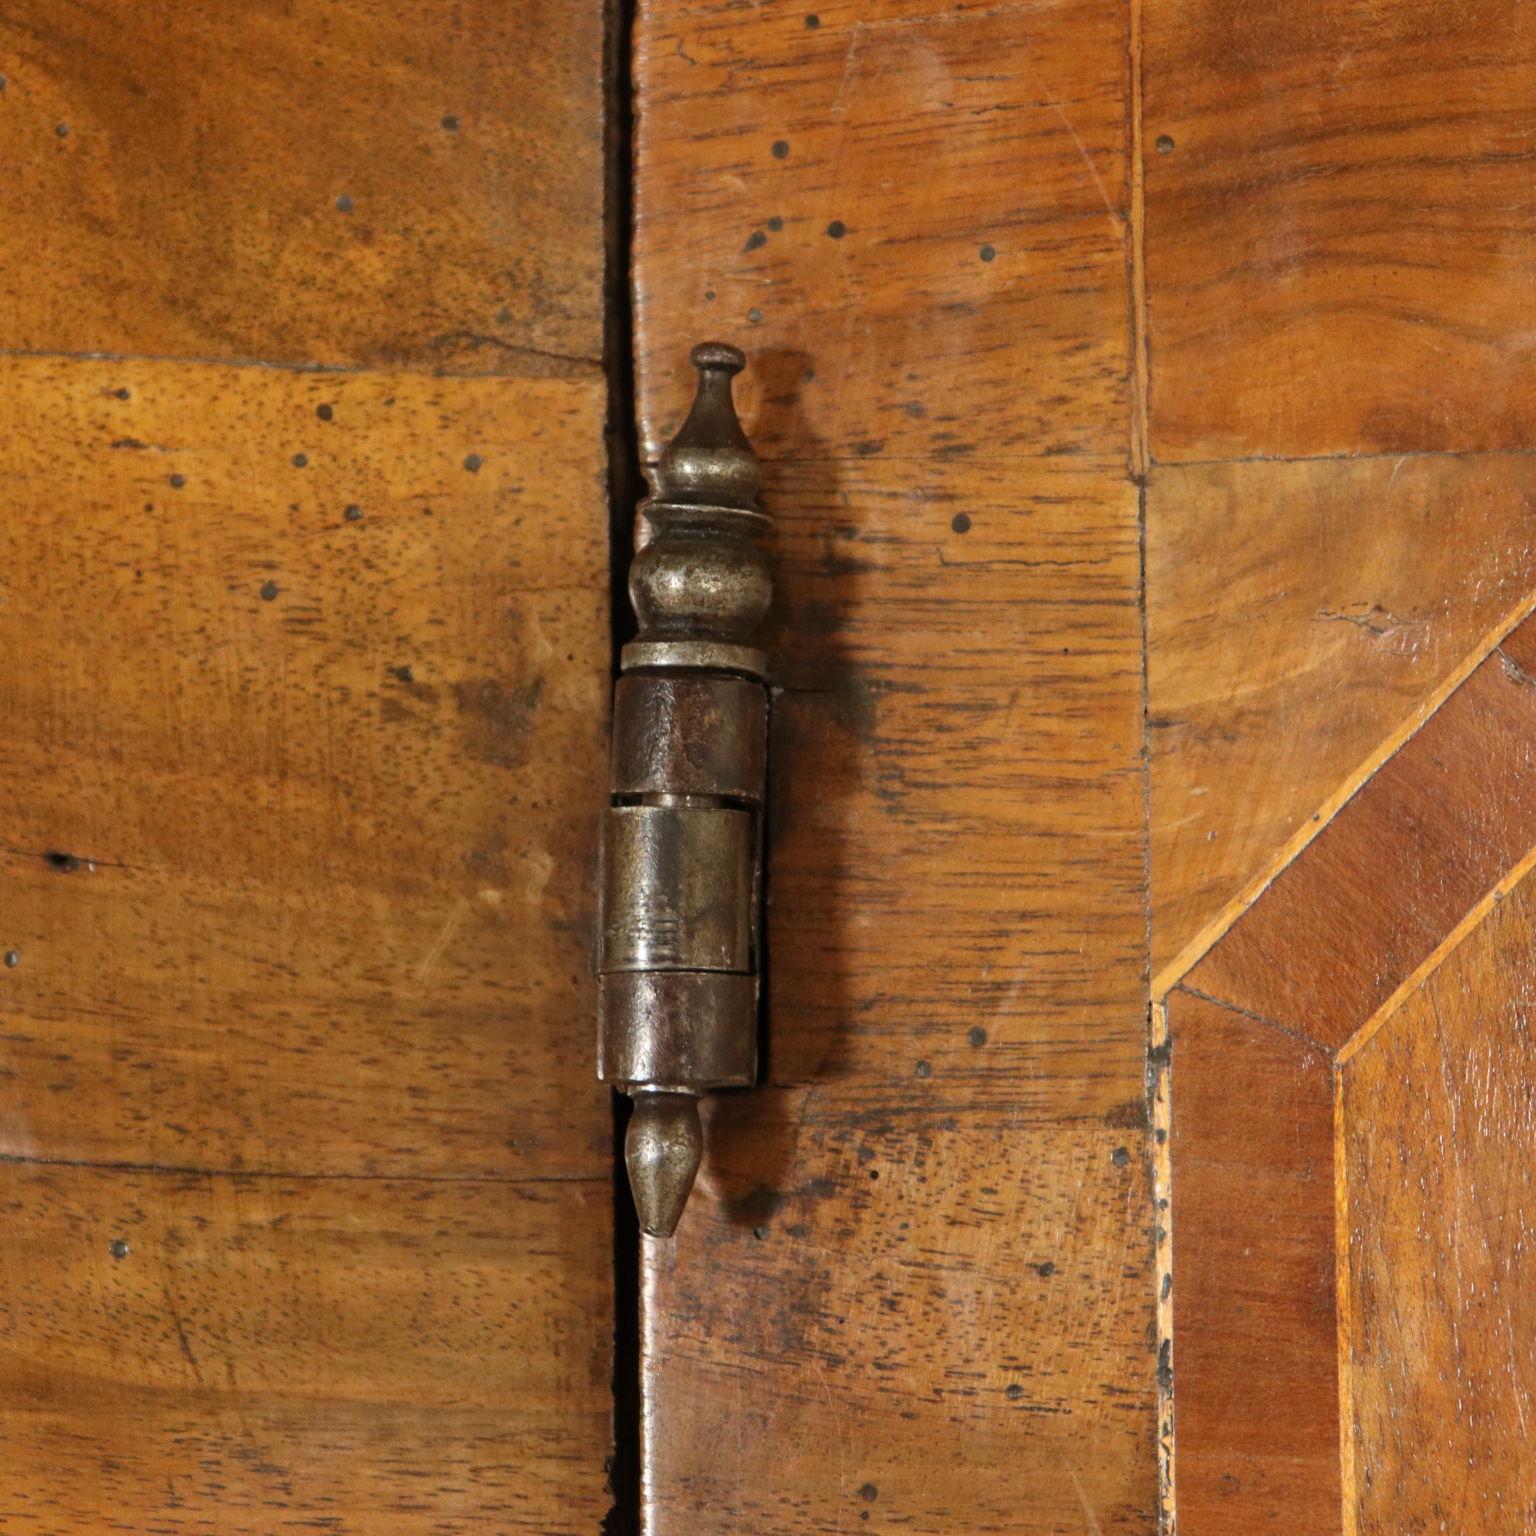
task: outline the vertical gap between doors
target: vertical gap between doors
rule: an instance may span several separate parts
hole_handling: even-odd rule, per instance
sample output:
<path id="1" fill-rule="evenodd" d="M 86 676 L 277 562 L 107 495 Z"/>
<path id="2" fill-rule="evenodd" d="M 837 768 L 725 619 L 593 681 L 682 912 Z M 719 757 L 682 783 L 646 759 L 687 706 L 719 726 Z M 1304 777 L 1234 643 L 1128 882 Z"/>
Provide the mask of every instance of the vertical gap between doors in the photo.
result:
<path id="1" fill-rule="evenodd" d="M 635 0 L 606 0 L 604 61 L 605 307 L 604 352 L 608 401 L 606 435 L 608 473 L 611 672 L 617 677 L 620 651 L 632 622 L 624 596 L 633 533 L 634 508 L 642 487 L 636 428 L 631 278 L 634 151 L 634 99 L 631 63 Z M 640 1241 L 623 1160 L 623 1143 L 629 1100 L 613 1092 L 612 1255 L 613 1305 L 612 1448 L 607 1472 L 611 1503 L 601 1536 L 639 1536 L 641 1473 L 640 1425 L 641 1415 L 639 1318 Z"/>

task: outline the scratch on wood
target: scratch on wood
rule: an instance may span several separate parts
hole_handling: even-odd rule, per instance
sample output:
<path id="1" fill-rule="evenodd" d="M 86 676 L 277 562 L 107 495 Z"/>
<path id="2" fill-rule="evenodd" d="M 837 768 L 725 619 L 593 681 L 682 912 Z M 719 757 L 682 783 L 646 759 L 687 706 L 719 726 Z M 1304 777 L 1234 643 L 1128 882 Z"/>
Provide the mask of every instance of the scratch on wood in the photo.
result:
<path id="1" fill-rule="evenodd" d="M 1102 1527 L 1091 1505 L 1080 1477 L 1075 1467 L 1069 1465 L 1067 1469 L 1093 1536 L 1103 1536 Z"/>
<path id="2" fill-rule="evenodd" d="M 426 986 L 435 967 L 462 923 L 465 913 L 471 904 L 469 899 L 461 896 L 455 901 L 437 934 L 420 961 L 416 973 L 416 984 L 418 989 Z"/>

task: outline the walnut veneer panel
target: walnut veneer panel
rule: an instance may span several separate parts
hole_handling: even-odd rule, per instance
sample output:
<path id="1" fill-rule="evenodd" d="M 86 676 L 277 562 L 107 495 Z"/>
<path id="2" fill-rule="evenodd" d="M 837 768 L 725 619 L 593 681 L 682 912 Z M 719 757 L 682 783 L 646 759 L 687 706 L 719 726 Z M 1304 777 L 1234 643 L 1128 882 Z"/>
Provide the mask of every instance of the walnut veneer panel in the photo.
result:
<path id="1" fill-rule="evenodd" d="M 969 495 L 971 531 L 925 526 L 912 488 L 865 463 L 832 492 L 812 490 L 819 467 L 777 466 L 782 584 L 797 612 L 840 615 L 835 634 L 785 641 L 775 722 L 771 1087 L 715 1108 L 708 1161 L 675 1245 L 648 1245 L 646 1382 L 652 1423 L 647 1487 L 654 1526 L 711 1530 L 746 1519 L 816 1530 L 874 1499 L 917 1529 L 1057 1530 L 1092 1513 L 1106 1531 L 1139 1529 L 1153 1500 L 1151 1302 L 1144 1180 L 1135 698 L 1108 683 L 1133 679 L 1135 610 L 1115 595 L 1134 570 L 1134 491 L 1113 470 L 1096 477 L 1067 466 L 1012 467 L 1006 492 Z M 1032 614 L 1033 632 L 988 643 L 1001 611 Z M 861 522 L 844 537 L 823 530 L 850 506 Z M 1058 713 L 1026 715 L 1024 699 L 1044 696 Z M 1033 1496 L 1016 1496 L 1023 1466 Z"/>
<path id="2" fill-rule="evenodd" d="M 2 1527 L 32 1536 L 95 1536 L 95 1532 L 592 1533 L 605 1521 L 612 1436 L 611 1124 L 588 1062 L 593 812 L 602 799 L 609 625 L 603 378 L 603 16 L 595 2 L 414 7 L 383 0 L 225 6 L 20 1 L 0 19 L 0 481 L 0 697 L 6 820 L 0 843 L 0 1102 Z"/>
<path id="3" fill-rule="evenodd" d="M 600 1183 L 497 1183 L 267 1178 L 13 1165 L 0 1186 L 8 1237 L 1 1249 L 0 1437 L 7 1473 L 0 1504 L 6 1529 L 35 1536 L 132 1530 L 260 1536 L 270 1532 L 473 1532 L 485 1529 L 591 1536 L 604 1508 L 596 1448 L 607 1438 L 607 1358 L 591 1341 L 591 1319 L 608 1304 L 604 1210 L 609 1194 Z"/>
<path id="4" fill-rule="evenodd" d="M 1530 1035 L 1531 956 L 1536 950 L 1536 877 L 1527 876 L 1344 1065 L 1341 1074 L 1342 1151 L 1347 1198 L 1346 1405 L 1352 1440 L 1350 1499 L 1359 1536 L 1388 1536 L 1406 1530 L 1456 1529 L 1470 1536 L 1517 1536 L 1536 1524 L 1536 1476 L 1529 1426 L 1536 1385 L 1536 1287 L 1532 1284 L 1530 1238 L 1536 1218 L 1536 1053 Z"/>
<path id="5" fill-rule="evenodd" d="M 1522 1470 L 1515 1426 L 1536 1374 L 1517 1312 L 1529 1202 L 1523 1149 L 1533 1143 L 1525 1024 L 1536 807 L 1529 792 L 1536 741 L 1536 685 L 1515 657 L 1530 654 L 1536 621 L 1527 620 L 1374 774 L 1171 995 L 1174 1327 L 1171 1340 L 1179 1529 L 1202 1536 L 1271 1521 L 1320 1536 L 1451 1526 L 1502 1535 L 1526 1529 L 1532 1489 Z"/>
<path id="6" fill-rule="evenodd" d="M 1151 476 L 1146 507 L 1154 973 L 1170 968 L 1232 915 L 1232 907 L 1343 794 L 1360 770 L 1417 720 L 1536 588 L 1536 462 L 1524 455 L 1159 467 Z"/>
<path id="7" fill-rule="evenodd" d="M 589 971 L 591 807 L 600 801 L 607 652 L 600 384 L 323 374 L 164 363 L 15 359 L 0 363 L 0 441 L 5 442 L 3 760 L 12 795 L 0 871 L 5 884 L 0 1202 L 9 1213 L 3 1275 L 12 1378 L 3 1389 L 7 1473 L 0 1524 L 38 1534 L 135 1528 L 193 1532 L 480 1530 L 588 1533 L 602 1520 L 610 1429 L 609 1117 L 569 1041 L 593 1009 Z"/>
<path id="8" fill-rule="evenodd" d="M 707 326 L 752 354 L 742 393 L 747 429 L 766 456 L 778 586 L 770 940 L 772 1020 L 766 1089 L 714 1105 L 707 1162 L 674 1246 L 649 1244 L 645 1259 L 646 1518 L 654 1535 L 897 1527 L 915 1532 L 1146 1532 L 1156 1519 L 1152 1256 L 1146 1171 L 1144 932 L 1138 501 L 1131 481 L 1127 242 L 1128 16 L 1118 7 L 1064 3 L 933 13 L 911 4 L 790 11 L 709 3 L 642 9 L 638 25 L 637 340 L 643 446 L 654 453 L 685 405 L 682 338 Z"/>
<path id="9" fill-rule="evenodd" d="M 1130 334 L 1126 284 L 1128 21 L 1122 6 L 1075 0 L 1001 9 L 973 5 L 940 14 L 914 0 L 811 12 L 779 10 L 754 17 L 721 0 L 693 0 L 642 12 L 637 33 L 636 351 L 643 450 L 653 458 L 687 409 L 686 353 L 678 334 L 705 326 L 739 341 L 754 358 L 738 392 L 760 453 L 797 459 L 917 456 L 938 464 L 987 453 L 1042 455 L 1127 450 Z"/>
<path id="10" fill-rule="evenodd" d="M 1536 254 L 1530 163 L 1536 143 L 1536 99 L 1528 86 L 1536 60 L 1536 14 L 1504 0 L 1409 0 L 1405 3 L 1150 0 L 1143 9 L 1146 270 L 1151 371 L 1151 448 L 1157 460 L 1449 449 L 1525 449 L 1536 443 L 1536 363 L 1527 339 L 1536 321 L 1536 294 L 1527 278 Z"/>
<path id="11" fill-rule="evenodd" d="M 1332 1255 L 1335 1226 L 1332 1071 L 1327 1051 L 1176 988 L 1169 998 L 1174 1080 L 1171 1148 L 1174 1183 L 1173 1364 L 1179 1529 L 1188 1536 L 1226 1536 L 1276 1525 L 1305 1536 L 1337 1530 L 1340 1506 L 1337 1331 Z"/>
<path id="12" fill-rule="evenodd" d="M 1284 870 L 1225 937 L 1188 975 L 1187 984 L 1338 1049 L 1429 955 L 1439 942 L 1536 842 L 1536 685 L 1497 652 L 1486 660 L 1407 743 L 1372 777 L 1301 856 Z"/>
<path id="13" fill-rule="evenodd" d="M 193 0 L 17 0 L 0 20 L 0 159 L 0 347 L 524 372 L 600 355 L 602 334 L 603 16 L 599 0 L 470 0 L 430 7 L 399 0 L 316 0 L 210 7 Z"/>
<path id="14" fill-rule="evenodd" d="M 571 1021 L 587 1018 L 590 808 L 600 800 L 607 658 L 600 384 L 312 374 L 166 363 L 0 361 L 0 432 L 8 467 L 0 641 L 14 662 L 0 677 L 5 778 L 14 788 L 3 853 L 9 890 L 0 941 L 20 962 L 0 972 L 11 1071 L 0 1148 L 22 1155 L 233 1169 L 513 1176 L 531 1171 L 607 1176 L 609 1122 L 596 1094 L 574 1107 L 561 1082 L 587 1084 L 569 1057 Z"/>

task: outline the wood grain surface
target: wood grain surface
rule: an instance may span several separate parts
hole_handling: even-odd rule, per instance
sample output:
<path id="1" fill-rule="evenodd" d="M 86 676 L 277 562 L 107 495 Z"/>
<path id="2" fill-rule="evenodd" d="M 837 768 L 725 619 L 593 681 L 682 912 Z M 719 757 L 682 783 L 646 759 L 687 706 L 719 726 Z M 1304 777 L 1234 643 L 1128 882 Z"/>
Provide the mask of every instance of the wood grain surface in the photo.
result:
<path id="1" fill-rule="evenodd" d="M 191 0 L 18 0 L 0 20 L 0 152 L 9 171 L 0 184 L 0 348 L 432 367 L 454 371 L 531 372 L 601 355 L 602 259 L 602 0 L 468 0 L 427 8 L 398 0 L 310 0 L 211 8 Z"/>
<path id="2" fill-rule="evenodd" d="M 1424 977 L 1475 941 L 1533 858 L 1534 631 L 1515 629 L 1532 603 L 1530 261 L 1536 230 L 1528 173 L 1536 132 L 1529 77 L 1536 31 L 1524 9 L 1487 3 L 1251 5 L 1145 0 L 1138 16 L 1141 288 L 1148 434 L 1147 577 L 1153 992 L 1170 999 L 1173 1251 L 1178 1282 L 1170 1349 L 1180 1536 L 1282 1526 L 1289 1531 L 1525 1530 L 1530 1490 L 1493 1472 L 1485 1433 L 1519 1415 L 1519 1360 L 1497 1382 L 1455 1374 L 1502 1337 L 1456 1278 L 1449 1222 L 1477 1231 L 1493 1268 L 1517 1261 L 1521 1239 L 1457 1196 L 1463 1172 L 1425 1173 L 1431 1127 L 1450 1148 L 1496 1079 L 1524 1072 L 1489 999 L 1487 1033 L 1464 1012 L 1455 1026 L 1470 1058 L 1440 1074 L 1430 1030 L 1412 1058 L 1390 1052 Z M 1357 1226 L 1350 1266 L 1374 1278 L 1352 1317 L 1385 1351 L 1371 1361 L 1374 1422 L 1342 1435 L 1319 1343 L 1298 1321 L 1323 1318 L 1328 1285 L 1350 1286 L 1319 1210 L 1310 1228 L 1255 1200 L 1256 1167 L 1279 1178 L 1317 1137 L 1316 1105 L 1298 1098 L 1302 1062 L 1332 1059 L 1336 1088 L 1379 1050 L 1375 1093 L 1353 1088 L 1354 1112 L 1335 1111 L 1334 1181 L 1369 1162 L 1382 1176 L 1373 1218 Z M 1238 1238 L 1241 1257 L 1296 1282 L 1274 1295 L 1255 1295 L 1242 1262 L 1212 1285 Z M 1289 1476 L 1283 1455 L 1304 1441 L 1318 1465 Z M 1422 1214 L 1418 1234 L 1441 1259 L 1432 1296 L 1429 1259 L 1406 1234 Z M 1445 1316 L 1466 1320 L 1451 1346 L 1437 1333 Z M 1250 1117 L 1254 1143 L 1223 1140 Z M 1463 1386 L 1454 1408 L 1436 1380 Z M 1265 1051 L 1273 1070 L 1245 1071 Z"/>
<path id="3" fill-rule="evenodd" d="M 674 1245 L 647 1245 L 643 1339 L 647 1529 L 657 1536 L 733 1531 L 1147 1532 L 1157 1520 L 1153 1244 L 1147 1175 L 1138 497 L 1130 478 L 1126 17 L 1115 8 L 1071 2 L 936 14 L 908 3 L 751 12 L 715 2 L 642 10 L 638 25 L 637 334 L 642 445 L 654 453 L 686 405 L 683 341 L 706 327 L 750 351 L 742 398 L 778 525 L 768 1087 L 714 1106 L 706 1165 Z"/>
<path id="4" fill-rule="evenodd" d="M 1530 449 L 1536 430 L 1536 368 L 1526 339 L 1536 321 L 1536 295 L 1528 276 L 1536 251 L 1531 165 L 1536 105 L 1528 84 L 1536 58 L 1536 15 L 1498 0 L 1413 0 L 1409 3 L 1147 0 L 1142 9 L 1146 218 L 1145 237 L 1152 453 L 1160 462 L 1256 455 L 1390 454 L 1425 450 Z"/>
<path id="5" fill-rule="evenodd" d="M 1332 1059 L 1536 845 L 1527 781 L 1536 715 L 1517 649 L 1484 658 L 1530 607 L 1533 578 L 1526 359 L 1529 104 L 1518 88 L 1531 30 L 1518 16 L 1440 5 L 1236 12 L 1218 5 L 922 7 L 902 1 L 791 12 L 699 1 L 640 13 L 635 311 L 642 449 L 654 456 L 686 404 L 680 337 L 706 325 L 754 353 L 743 396 L 781 522 L 769 1093 L 715 1110 L 713 1157 L 676 1248 L 648 1250 L 645 1293 L 646 1516 L 653 1531 L 836 1528 L 857 1516 L 922 1530 L 1147 1530 L 1146 1447 L 1075 1435 L 1102 1403 L 1104 1368 L 1075 1331 L 1105 1307 L 1106 1277 L 1146 1263 L 1083 1192 L 1061 1213 L 1093 1115 L 1138 1128 L 1111 1156 L 1138 1162 L 1144 1090 L 1132 1077 L 1131 935 L 1113 917 L 1133 883 L 1116 712 L 1132 705 L 1111 608 L 1145 602 L 1151 955 L 1171 1000 L 1175 1335 L 1160 1381 L 1174 1404 L 1179 1476 L 1166 1501 L 1198 1531 L 1336 1531 L 1341 1518 Z M 1058 1311 L 1042 1311 L 1030 1250 L 1070 1245 L 1076 1284 Z M 986 1342 L 1027 1336 L 1045 1353 L 995 1404 Z M 1143 581 L 1130 570 L 1133 476 L 1145 465 Z M 1150 1408 L 1134 1368 L 1115 1388 L 1129 1423 Z M 1016 1213 L 997 1150 L 1032 1177 Z M 1075 873 L 1091 847 L 1101 911 Z M 1000 1251 L 1015 1281 L 1005 1296 L 987 1284 Z M 1012 1428 L 1008 1402 L 1056 1416 Z"/>
<path id="6" fill-rule="evenodd" d="M 1363 1536 L 1452 1528 L 1472 1536 L 1513 1536 L 1536 1525 L 1536 1465 L 1531 1456 L 1530 1420 L 1536 1395 L 1536 1287 L 1532 1286 L 1530 1238 L 1536 1218 L 1536 1056 L 1530 1037 L 1530 958 L 1536 947 L 1536 876 L 1527 876 L 1344 1065 L 1341 1074 L 1342 1151 L 1346 1191 L 1346 1405 L 1353 1446 L 1349 1529 Z"/>
<path id="7" fill-rule="evenodd" d="M 503 1182 L 265 1177 L 30 1164 L 8 1167 L 1 1185 L 7 1237 L 0 1249 L 0 1437 L 7 1473 L 0 1504 L 6 1529 L 25 1533 L 216 1532 L 237 1536 L 317 1531 L 400 1533 L 504 1530 L 591 1536 L 601 1517 L 600 1447 L 609 1435 L 607 1362 L 591 1335 L 606 1298 L 608 1191 L 600 1180 Z"/>
<path id="8" fill-rule="evenodd" d="M 1513 675 L 1536 679 L 1536 622 L 1527 621 L 1518 625 L 1500 641 L 1499 651 L 1507 667 Z"/>
<path id="9" fill-rule="evenodd" d="M 1536 812 L 1527 793 L 1536 745 L 1536 685 L 1517 660 L 1536 644 L 1536 621 L 1526 620 L 1362 787 L 1170 995 L 1174 1292 L 1172 1348 L 1180 1532 L 1204 1536 L 1273 1523 L 1323 1536 L 1442 1527 L 1509 1536 L 1525 1529 L 1531 1488 L 1498 1437 L 1514 1433 L 1532 1378 L 1517 1319 L 1490 1297 L 1518 1286 L 1524 1246 L 1523 1177 L 1506 1171 L 1536 1139 L 1525 1099 L 1524 986 L 1512 955 L 1527 955 Z M 1452 1480 L 1423 1465 L 1428 1445 L 1458 1467 Z"/>
<path id="10" fill-rule="evenodd" d="M 0 474 L 5 490 L 0 617 L 7 820 L 0 841 L 0 1203 L 8 1217 L 0 1255 L 0 1527 L 33 1536 L 106 1532 L 593 1533 L 606 1518 L 612 1429 L 611 1124 L 589 1060 L 592 812 L 601 799 L 609 660 L 601 294 L 602 29 L 598 6 L 458 6 L 430 14 L 347 0 L 212 12 L 194 5 L 13 5 L 0 23 L 0 136 L 10 171 L 0 192 Z"/>
<path id="11" fill-rule="evenodd" d="M 1337 1050 L 1376 1011 L 1489 889 L 1536 844 L 1536 685 L 1496 651 L 1383 767 L 1189 975 L 1186 984 Z"/>
<path id="12" fill-rule="evenodd" d="M 638 400 L 642 453 L 653 459 L 688 405 L 685 334 L 707 327 L 738 340 L 755 359 L 739 390 L 760 454 L 799 462 L 920 459 L 928 471 L 973 458 L 1125 453 L 1128 433 L 1130 321 L 1127 292 L 1127 19 L 1120 6 L 1077 0 L 1000 8 L 969 4 L 939 15 L 916 0 L 747 13 L 723 0 L 685 0 L 642 13 L 636 35 L 637 124 L 635 293 Z"/>
<path id="13" fill-rule="evenodd" d="M 818 10 L 684 0 L 637 16 L 634 283 L 638 433 L 653 457 L 686 406 L 686 344 L 713 331 L 752 353 L 742 398 L 779 522 L 769 1048 L 765 1090 L 711 1107 L 711 1153 L 679 1238 L 642 1258 L 643 1508 L 648 1536 L 859 1529 L 1146 1536 L 1158 1520 L 1159 1389 L 1174 1406 L 1181 1536 L 1451 1528 L 1502 1536 L 1531 1524 L 1533 1492 L 1514 1434 L 1536 1384 L 1521 1267 L 1530 1206 L 1524 973 L 1536 833 L 1536 626 L 1497 640 L 1531 602 L 1533 20 L 1507 4 L 1024 3 L 833 0 Z M 592 837 L 608 659 L 603 450 L 603 9 L 593 0 L 412 10 L 393 0 L 208 8 L 28 1 L 0 19 L 0 473 L 7 491 L 0 611 L 10 817 L 0 841 L 0 1192 L 12 1238 L 0 1247 L 0 1525 L 33 1536 L 106 1530 L 589 1533 L 605 1523 L 611 1327 L 609 1121 L 585 1054 Z M 1148 945 L 1169 996 L 1172 1153 L 1148 1181 Z M 1175 1333 L 1153 1348 L 1156 1284 Z"/>
<path id="14" fill-rule="evenodd" d="M 12 1077 L 0 1147 L 15 1154 L 221 1169 L 512 1177 L 529 1171 L 604 1174 L 610 1130 L 597 1105 L 578 1115 L 553 1084 L 570 1078 L 567 1031 L 586 1006 L 589 813 L 602 776 L 591 752 L 605 706 L 605 560 L 599 525 L 602 388 L 596 381 L 517 383 L 523 413 L 507 414 L 507 383 L 74 360 L 0 361 L 0 435 L 10 446 L 1 633 L 7 654 L 27 659 L 0 679 L 0 704 L 16 723 L 2 750 L 17 796 L 5 832 L 9 904 L 0 943 L 22 962 L 2 975 Z M 586 538 L 550 539 L 574 503 L 588 507 Z M 519 1078 L 542 1086 L 516 1105 Z"/>
<path id="15" fill-rule="evenodd" d="M 1174 1075 L 1171 1138 L 1174 1200 L 1173 1347 L 1177 1452 L 1177 1519 L 1181 1536 L 1220 1536 L 1276 1528 L 1306 1536 L 1337 1530 L 1341 1503 L 1338 1420 L 1339 1382 L 1333 1253 L 1335 1230 L 1333 1087 L 1330 1055 L 1317 1045 L 1177 988 L 1168 998 Z"/>
<path id="16" fill-rule="evenodd" d="M 1352 791 L 1360 780 L 1487 651 L 1536 587 L 1536 464 L 1524 455 L 1227 464 L 1155 469 L 1148 490 L 1147 561 L 1154 977 L 1182 975 L 1239 906 Z"/>

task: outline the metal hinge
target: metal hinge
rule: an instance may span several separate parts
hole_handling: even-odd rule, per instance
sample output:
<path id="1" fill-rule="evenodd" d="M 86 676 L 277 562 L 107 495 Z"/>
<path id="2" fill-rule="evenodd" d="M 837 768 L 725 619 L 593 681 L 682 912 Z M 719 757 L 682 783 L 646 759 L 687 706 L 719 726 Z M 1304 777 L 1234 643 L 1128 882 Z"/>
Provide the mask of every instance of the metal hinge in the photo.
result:
<path id="1" fill-rule="evenodd" d="M 614 700 L 611 800 L 604 820 L 598 1077 L 634 1098 L 624 1155 L 641 1227 L 656 1237 L 673 1233 L 703 1157 L 698 1100 L 707 1091 L 751 1086 L 756 1076 L 760 964 L 759 921 L 768 704 L 765 654 L 753 644 L 772 595 L 768 562 L 755 541 L 772 525 L 759 504 L 759 464 L 734 412 L 730 380 L 746 365 L 743 353 L 724 343 L 704 343 L 690 354 L 699 375 L 693 409 L 652 473 L 653 493 L 639 508 L 644 539 L 629 573 L 629 595 L 639 624 L 636 638 L 623 649 Z"/>

